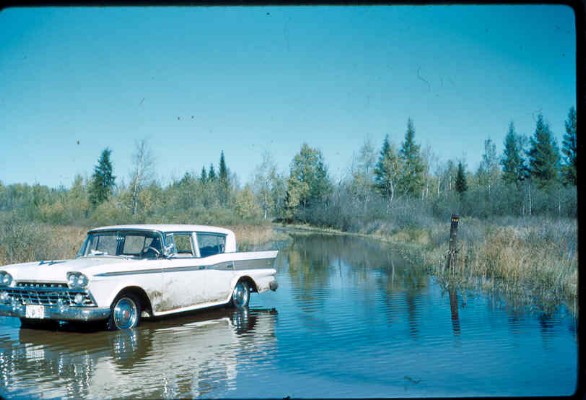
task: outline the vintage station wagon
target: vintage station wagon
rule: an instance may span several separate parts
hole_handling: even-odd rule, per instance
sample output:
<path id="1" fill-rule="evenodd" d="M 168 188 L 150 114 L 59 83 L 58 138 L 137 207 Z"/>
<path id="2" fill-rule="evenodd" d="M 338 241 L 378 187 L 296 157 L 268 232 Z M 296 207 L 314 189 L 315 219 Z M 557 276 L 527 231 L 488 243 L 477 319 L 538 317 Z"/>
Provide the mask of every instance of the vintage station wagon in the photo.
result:
<path id="1" fill-rule="evenodd" d="M 274 264 L 278 251 L 238 252 L 234 233 L 230 230 L 216 227 L 196 225 L 122 225 L 97 228 L 90 231 L 75 259 L 46 261 L 11 265 L 0 267 L 0 316 L 18 316 L 24 325 L 54 321 L 107 321 L 107 329 L 128 329 L 137 326 L 141 318 L 155 317 L 217 306 L 248 307 L 251 292 L 261 292 L 278 289 Z"/>

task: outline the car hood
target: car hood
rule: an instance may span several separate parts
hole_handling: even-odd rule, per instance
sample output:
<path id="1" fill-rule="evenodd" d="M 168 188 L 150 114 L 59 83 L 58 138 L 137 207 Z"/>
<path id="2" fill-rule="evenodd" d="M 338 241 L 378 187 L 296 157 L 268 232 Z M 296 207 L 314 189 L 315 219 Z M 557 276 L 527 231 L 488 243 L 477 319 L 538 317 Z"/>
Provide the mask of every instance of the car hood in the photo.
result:
<path id="1" fill-rule="evenodd" d="M 76 259 L 33 262 L 28 263 L 7 265 L 0 267 L 0 271 L 5 271 L 11 274 L 15 281 L 61 282 L 67 282 L 67 272 L 81 272 L 85 274 L 90 278 L 94 274 L 112 268 L 116 269 L 117 265 L 128 265 L 129 262 L 137 262 L 133 260 L 122 259 L 115 257 L 85 257 Z"/>

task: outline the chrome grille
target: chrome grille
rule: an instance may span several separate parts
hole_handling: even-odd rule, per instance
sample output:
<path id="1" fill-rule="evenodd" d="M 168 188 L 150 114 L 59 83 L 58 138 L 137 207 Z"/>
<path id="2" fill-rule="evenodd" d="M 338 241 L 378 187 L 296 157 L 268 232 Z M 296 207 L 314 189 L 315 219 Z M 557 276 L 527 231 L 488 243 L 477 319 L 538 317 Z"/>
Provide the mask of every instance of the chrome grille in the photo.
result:
<path id="1" fill-rule="evenodd" d="M 19 304 L 38 305 L 43 305 L 48 306 L 61 304 L 67 306 L 95 306 L 93 299 L 87 291 L 78 289 L 69 289 L 67 284 L 54 283 L 20 282 L 15 285 L 17 286 L 1 289 L 9 293 L 7 294 Z M 83 295 L 83 302 L 79 305 L 73 300 L 77 294 Z"/>
<path id="2" fill-rule="evenodd" d="M 15 285 L 20 288 L 63 288 L 68 289 L 68 285 L 65 283 L 56 283 L 36 282 L 19 282 Z"/>

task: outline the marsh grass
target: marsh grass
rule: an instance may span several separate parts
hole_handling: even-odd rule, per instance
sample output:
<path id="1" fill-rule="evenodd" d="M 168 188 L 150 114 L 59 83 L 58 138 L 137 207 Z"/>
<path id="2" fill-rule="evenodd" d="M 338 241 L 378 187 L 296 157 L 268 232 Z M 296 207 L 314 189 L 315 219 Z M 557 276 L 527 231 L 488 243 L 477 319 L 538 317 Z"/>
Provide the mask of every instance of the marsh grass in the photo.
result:
<path id="1" fill-rule="evenodd" d="M 578 271 L 577 248 L 577 222 L 571 219 L 562 219 L 535 218 L 528 220 L 512 220 L 495 221 L 489 224 L 474 220 L 462 220 L 459 235 L 459 245 L 456 265 L 448 268 L 446 264 L 448 233 L 444 232 L 445 244 L 425 250 L 425 261 L 431 264 L 436 275 L 445 280 L 449 279 L 452 285 L 456 282 L 462 287 L 475 287 L 485 291 L 497 291 L 506 295 L 510 298 L 525 299 L 523 302 L 545 305 L 563 302 L 567 304 L 574 304 L 577 296 Z"/>

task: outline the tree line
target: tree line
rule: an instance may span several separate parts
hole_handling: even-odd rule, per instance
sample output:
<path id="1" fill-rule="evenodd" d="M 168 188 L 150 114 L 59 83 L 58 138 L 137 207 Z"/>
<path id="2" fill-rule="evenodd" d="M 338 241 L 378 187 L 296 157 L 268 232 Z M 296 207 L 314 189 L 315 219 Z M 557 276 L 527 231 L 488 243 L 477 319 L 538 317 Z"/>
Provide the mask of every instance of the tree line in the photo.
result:
<path id="1" fill-rule="evenodd" d="M 253 180 L 243 186 L 239 185 L 237 175 L 228 168 L 223 150 L 216 165 L 202 166 L 199 174 L 186 172 L 183 177 L 163 186 L 156 180 L 154 159 L 147 141 L 143 140 L 136 143 L 131 172 L 126 183 L 115 175 L 111 149 L 107 148 L 101 152 L 90 178 L 76 176 L 70 189 L 23 184 L 0 185 L 0 212 L 46 223 L 84 225 L 117 223 L 170 222 L 218 224 L 248 223 L 275 220 L 290 223 L 305 223 L 351 231 L 393 230 L 427 224 L 430 218 L 449 218 L 451 212 L 479 218 L 544 215 L 575 217 L 577 173 L 576 112 L 572 106 L 567 116 L 561 150 L 543 115 L 538 115 L 534 132 L 530 137 L 518 134 L 512 121 L 509 125 L 502 154 L 497 155 L 495 142 L 485 139 L 481 163 L 476 171 L 469 171 L 464 160 L 450 160 L 439 164 L 430 149 L 422 149 L 416 140 L 415 122 L 409 118 L 403 139 L 398 145 L 386 134 L 379 150 L 367 139 L 354 156 L 347 175 L 337 181 L 331 179 L 323 153 L 305 142 L 291 161 L 288 173 L 279 172 L 270 154 L 264 154 L 261 164 L 256 167 Z"/>

